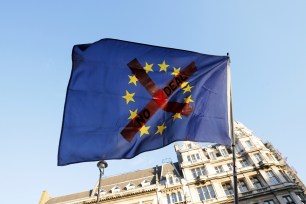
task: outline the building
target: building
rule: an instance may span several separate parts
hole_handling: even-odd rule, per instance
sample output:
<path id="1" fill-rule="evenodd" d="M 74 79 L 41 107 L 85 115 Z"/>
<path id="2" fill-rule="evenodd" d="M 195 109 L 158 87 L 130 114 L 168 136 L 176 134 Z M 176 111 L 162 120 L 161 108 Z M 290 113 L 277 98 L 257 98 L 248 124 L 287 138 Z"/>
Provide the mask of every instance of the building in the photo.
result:
<path id="1" fill-rule="evenodd" d="M 223 145 L 202 146 L 197 143 L 191 142 L 185 142 L 180 145 L 173 145 L 177 155 L 178 162 L 174 163 L 170 162 L 166 162 L 159 166 L 106 178 L 103 178 L 100 190 L 100 203 L 125 204 L 169 204 L 192 203 L 196 204 L 205 203 L 233 203 L 234 199 L 233 193 L 232 154 L 231 147 L 221 146 Z M 239 194 L 239 203 L 244 204 L 298 204 L 305 203 L 305 196 L 306 188 L 295 172 L 277 150 L 269 143 L 264 142 L 258 138 L 248 129 L 241 123 L 235 122 L 236 148 L 238 188 Z M 83 192 L 57 197 L 51 197 L 48 193 L 44 191 L 41 197 L 40 204 L 92 204 L 96 203 L 98 188 L 98 181 L 93 189 Z"/>

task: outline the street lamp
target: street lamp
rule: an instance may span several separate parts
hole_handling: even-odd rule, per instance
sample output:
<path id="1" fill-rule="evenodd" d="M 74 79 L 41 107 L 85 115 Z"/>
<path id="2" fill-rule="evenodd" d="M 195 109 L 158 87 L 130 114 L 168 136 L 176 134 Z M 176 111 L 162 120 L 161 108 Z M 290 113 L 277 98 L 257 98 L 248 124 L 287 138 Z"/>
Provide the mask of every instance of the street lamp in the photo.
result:
<path id="1" fill-rule="evenodd" d="M 99 200 L 100 192 L 100 188 L 102 176 L 104 175 L 104 169 L 108 167 L 108 166 L 107 162 L 102 160 L 103 161 L 99 161 L 97 164 L 98 169 L 99 167 L 100 174 L 99 178 L 98 191 L 96 204 L 98 204 Z"/>

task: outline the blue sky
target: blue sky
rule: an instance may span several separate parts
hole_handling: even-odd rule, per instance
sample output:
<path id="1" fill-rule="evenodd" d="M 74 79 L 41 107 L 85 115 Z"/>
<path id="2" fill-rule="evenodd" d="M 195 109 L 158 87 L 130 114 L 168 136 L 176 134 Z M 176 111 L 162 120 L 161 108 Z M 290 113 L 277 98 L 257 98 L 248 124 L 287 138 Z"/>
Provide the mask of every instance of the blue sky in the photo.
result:
<path id="1" fill-rule="evenodd" d="M 306 107 L 306 15 L 305 10 L 306 2 L 302 0 L 292 1 L 213 1 L 197 0 L 189 1 L 167 0 L 143 1 L 139 0 L 129 1 L 124 0 L 102 1 L 1 1 L 0 6 L 0 54 L 1 58 L 0 65 L 0 134 L 1 138 L 0 149 L 1 160 L 0 189 L 3 203 L 38 203 L 42 190 L 47 190 L 53 196 L 57 196 L 87 190 L 93 187 L 98 177 L 98 170 L 95 162 L 78 164 L 62 167 L 56 167 L 57 150 L 60 133 L 66 89 L 71 69 L 71 51 L 74 44 L 90 43 L 106 37 L 195 51 L 208 54 L 223 55 L 230 51 L 232 72 L 233 90 L 234 117 L 254 131 L 255 135 L 270 142 L 287 157 L 290 165 L 294 166 L 302 180 L 306 182 L 306 164 L 303 152 L 306 141 L 305 127 Z M 159 165 L 165 157 L 176 161 L 173 145 L 156 151 L 145 153 L 131 160 L 109 161 L 109 167 L 105 172 L 107 176 Z"/>

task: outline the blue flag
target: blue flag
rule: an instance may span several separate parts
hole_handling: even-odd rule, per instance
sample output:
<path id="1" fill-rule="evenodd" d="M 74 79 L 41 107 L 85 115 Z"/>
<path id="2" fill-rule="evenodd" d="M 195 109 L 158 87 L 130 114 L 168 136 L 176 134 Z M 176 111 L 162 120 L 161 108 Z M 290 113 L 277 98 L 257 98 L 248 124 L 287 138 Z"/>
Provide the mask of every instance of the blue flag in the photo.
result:
<path id="1" fill-rule="evenodd" d="M 228 57 L 207 55 L 194 52 L 148 45 L 110 39 L 103 39 L 92 44 L 75 45 L 72 54 L 73 66 L 67 91 L 58 156 L 58 166 L 81 162 L 114 159 L 132 158 L 143 152 L 163 147 L 175 141 L 186 141 L 211 142 L 226 145 L 231 145 L 230 135 L 229 108 Z"/>

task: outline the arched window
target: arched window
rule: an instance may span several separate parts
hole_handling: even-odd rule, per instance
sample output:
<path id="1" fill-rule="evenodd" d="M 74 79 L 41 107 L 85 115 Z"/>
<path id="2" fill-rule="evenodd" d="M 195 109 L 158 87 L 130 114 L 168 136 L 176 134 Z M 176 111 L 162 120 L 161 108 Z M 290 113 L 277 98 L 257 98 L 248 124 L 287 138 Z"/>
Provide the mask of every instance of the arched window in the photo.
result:
<path id="1" fill-rule="evenodd" d="M 180 190 L 177 195 L 178 195 L 178 199 L 181 203 L 182 199 L 182 196 Z"/>
<path id="2" fill-rule="evenodd" d="M 171 204 L 171 199 L 169 194 L 167 194 L 167 203 L 170 204 Z"/>
<path id="3" fill-rule="evenodd" d="M 172 203 L 176 203 L 177 201 L 177 197 L 175 193 L 172 193 L 171 196 Z"/>

